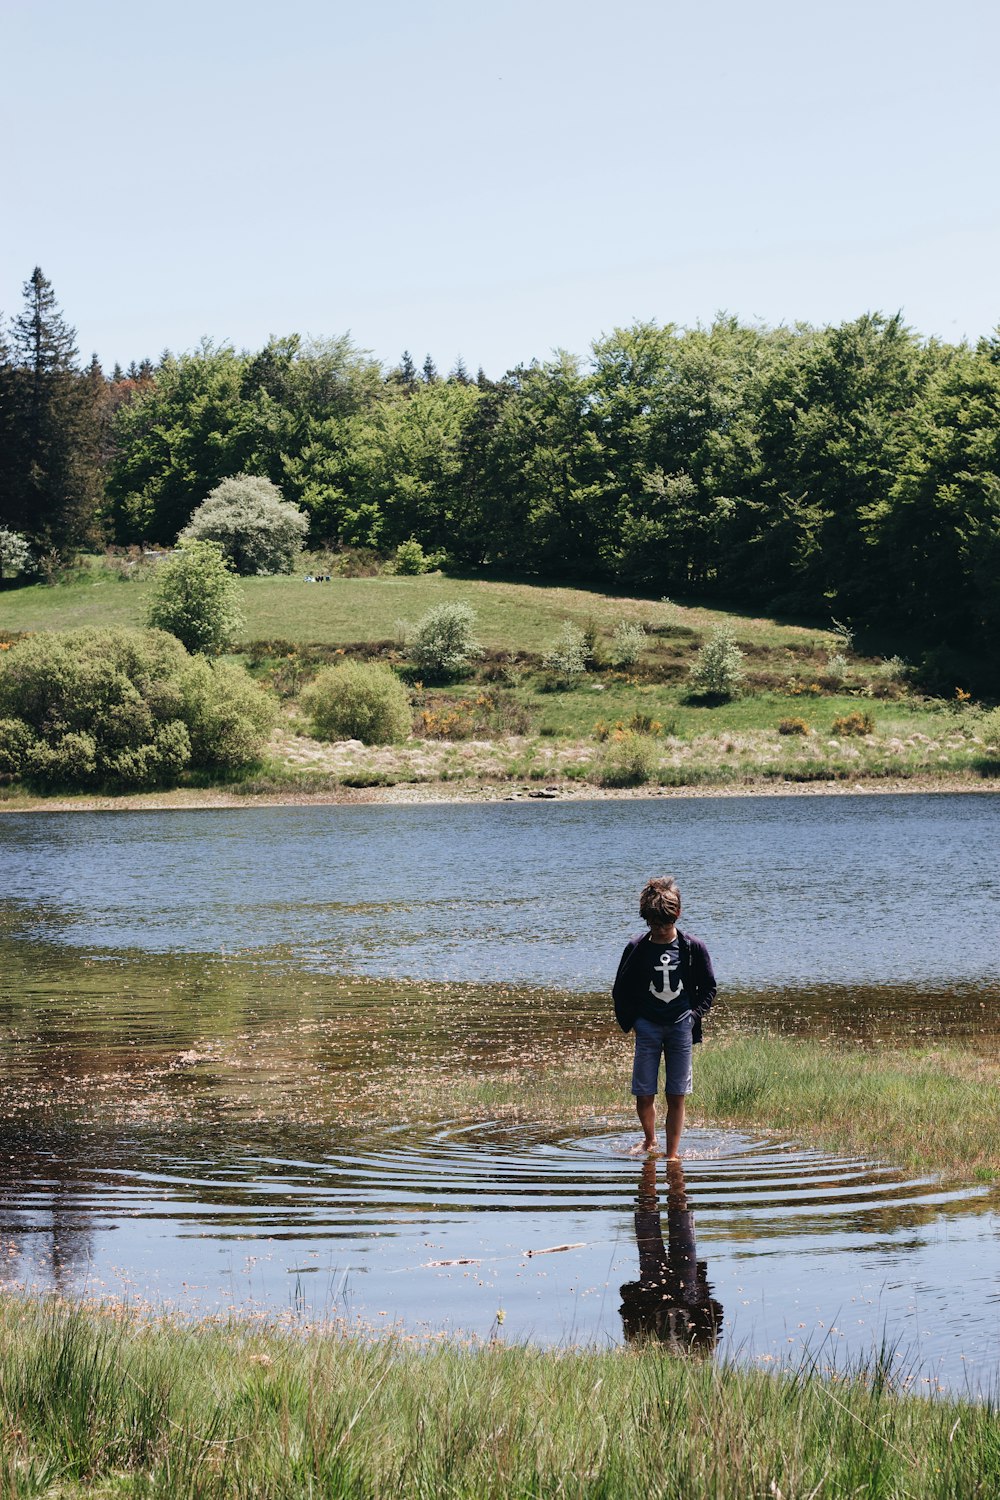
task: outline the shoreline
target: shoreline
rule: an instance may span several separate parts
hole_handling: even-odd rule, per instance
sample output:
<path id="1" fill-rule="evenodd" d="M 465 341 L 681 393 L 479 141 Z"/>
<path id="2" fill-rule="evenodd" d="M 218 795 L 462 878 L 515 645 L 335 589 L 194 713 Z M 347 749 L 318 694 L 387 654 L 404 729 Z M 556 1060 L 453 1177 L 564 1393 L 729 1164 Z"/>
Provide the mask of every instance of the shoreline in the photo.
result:
<path id="1" fill-rule="evenodd" d="M 861 777 L 844 780 L 797 782 L 775 780 L 666 787 L 645 785 L 632 788 L 607 788 L 581 783 L 471 782 L 463 786 L 442 782 L 356 788 L 347 786 L 308 793 L 301 789 L 244 793 L 223 787 L 179 788 L 119 795 L 31 796 L 0 801 L 0 814 L 47 812 L 141 812 L 183 810 L 222 810 L 254 807 L 449 804 L 455 805 L 494 802 L 578 802 L 616 800 L 683 800 L 731 797 L 799 797 L 865 795 L 992 794 L 1000 792 L 1000 780 L 957 775 L 952 777 L 919 776 L 903 778 Z"/>

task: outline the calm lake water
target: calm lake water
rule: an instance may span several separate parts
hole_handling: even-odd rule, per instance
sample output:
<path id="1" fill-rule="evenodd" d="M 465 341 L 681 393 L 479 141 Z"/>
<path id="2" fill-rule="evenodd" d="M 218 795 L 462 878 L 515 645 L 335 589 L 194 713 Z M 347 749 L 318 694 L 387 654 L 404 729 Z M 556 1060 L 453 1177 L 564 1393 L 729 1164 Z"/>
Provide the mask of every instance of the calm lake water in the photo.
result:
<path id="1" fill-rule="evenodd" d="M 577 1046 L 611 1025 L 605 995 L 645 876 L 672 870 L 683 884 L 686 926 L 709 942 L 731 1013 L 843 1040 L 845 1067 L 852 1047 L 886 1035 L 956 1038 L 994 1055 L 1000 1030 L 1000 797 L 832 797 L 273 809 L 161 814 L 4 815 L 0 820 L 0 1015 L 4 1125 L 0 1126 L 0 1261 L 4 1282 L 204 1311 L 223 1308 L 488 1335 L 502 1306 L 505 1336 L 540 1341 L 694 1340 L 727 1356 L 777 1362 L 807 1352 L 841 1361 L 894 1341 L 916 1381 L 982 1392 L 996 1388 L 1000 1347 L 999 1193 L 711 1128 L 688 1132 L 683 1176 L 645 1169 L 629 1155 L 627 1075 L 620 1118 L 568 1130 L 452 1119 L 361 1128 L 351 1122 L 351 1089 L 360 1101 L 468 1033 L 486 1049 L 518 1045 L 543 1028 Z"/>

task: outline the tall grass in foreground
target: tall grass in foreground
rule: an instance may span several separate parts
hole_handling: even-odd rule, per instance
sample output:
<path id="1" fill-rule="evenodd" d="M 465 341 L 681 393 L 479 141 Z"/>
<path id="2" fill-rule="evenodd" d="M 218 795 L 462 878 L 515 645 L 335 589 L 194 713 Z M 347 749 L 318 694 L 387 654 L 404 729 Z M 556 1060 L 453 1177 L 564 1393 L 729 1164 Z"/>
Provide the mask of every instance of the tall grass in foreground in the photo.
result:
<path id="1" fill-rule="evenodd" d="M 3 1425 L 0 1490 L 4 1496 L 285 1497 L 308 1496 L 532 1497 L 733 1496 L 745 1500 L 924 1497 L 969 1500 L 995 1496 L 1000 1485 L 1000 1420 L 995 1406 L 909 1396 L 894 1389 L 891 1356 L 875 1351 L 868 1368 L 847 1371 L 743 1372 L 668 1354 L 660 1348 L 548 1351 L 498 1344 L 477 1349 L 446 1345 L 421 1348 L 399 1339 L 369 1341 L 320 1330 L 296 1336 L 246 1325 L 149 1326 L 128 1317 L 6 1301 L 0 1304 L 0 1419 Z"/>

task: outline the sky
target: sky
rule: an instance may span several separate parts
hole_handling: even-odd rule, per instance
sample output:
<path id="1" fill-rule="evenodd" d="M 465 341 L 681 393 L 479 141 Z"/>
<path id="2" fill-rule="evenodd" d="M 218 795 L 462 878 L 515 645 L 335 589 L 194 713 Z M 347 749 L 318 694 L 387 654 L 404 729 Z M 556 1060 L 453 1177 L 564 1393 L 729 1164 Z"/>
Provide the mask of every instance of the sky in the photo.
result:
<path id="1" fill-rule="evenodd" d="M 493 375 L 561 348 L 585 355 L 596 337 L 641 318 L 690 327 L 723 311 L 748 322 L 828 324 L 877 310 L 901 313 L 920 334 L 954 341 L 987 335 L 1000 321 L 1000 116 L 995 79 L 1000 40 L 998 0 L 572 0 L 169 0 L 0 0 L 2 219 L 0 223 L 0 308 L 11 314 L 36 263 L 51 281 L 85 359 L 95 351 L 107 367 L 212 340 L 257 349 L 272 334 L 343 335 L 391 365 L 405 349 L 448 370 L 458 358 Z"/>

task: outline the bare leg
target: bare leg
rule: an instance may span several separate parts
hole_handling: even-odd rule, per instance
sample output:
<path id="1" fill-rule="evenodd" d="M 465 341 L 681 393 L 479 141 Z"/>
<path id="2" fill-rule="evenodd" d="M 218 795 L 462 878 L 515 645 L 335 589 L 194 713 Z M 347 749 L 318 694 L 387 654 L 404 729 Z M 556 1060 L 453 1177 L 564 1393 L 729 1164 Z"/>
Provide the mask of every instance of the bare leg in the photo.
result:
<path id="1" fill-rule="evenodd" d="M 637 1114 L 644 1133 L 644 1140 L 638 1150 L 643 1151 L 651 1151 L 656 1149 L 655 1104 L 655 1096 L 649 1096 L 637 1095 L 635 1101 Z"/>
<path id="2" fill-rule="evenodd" d="M 674 1095 L 669 1093 L 666 1097 L 667 1105 L 666 1134 L 666 1155 L 668 1160 L 677 1160 L 679 1156 L 679 1145 L 684 1124 L 685 1114 L 685 1098 L 684 1094 Z"/>

